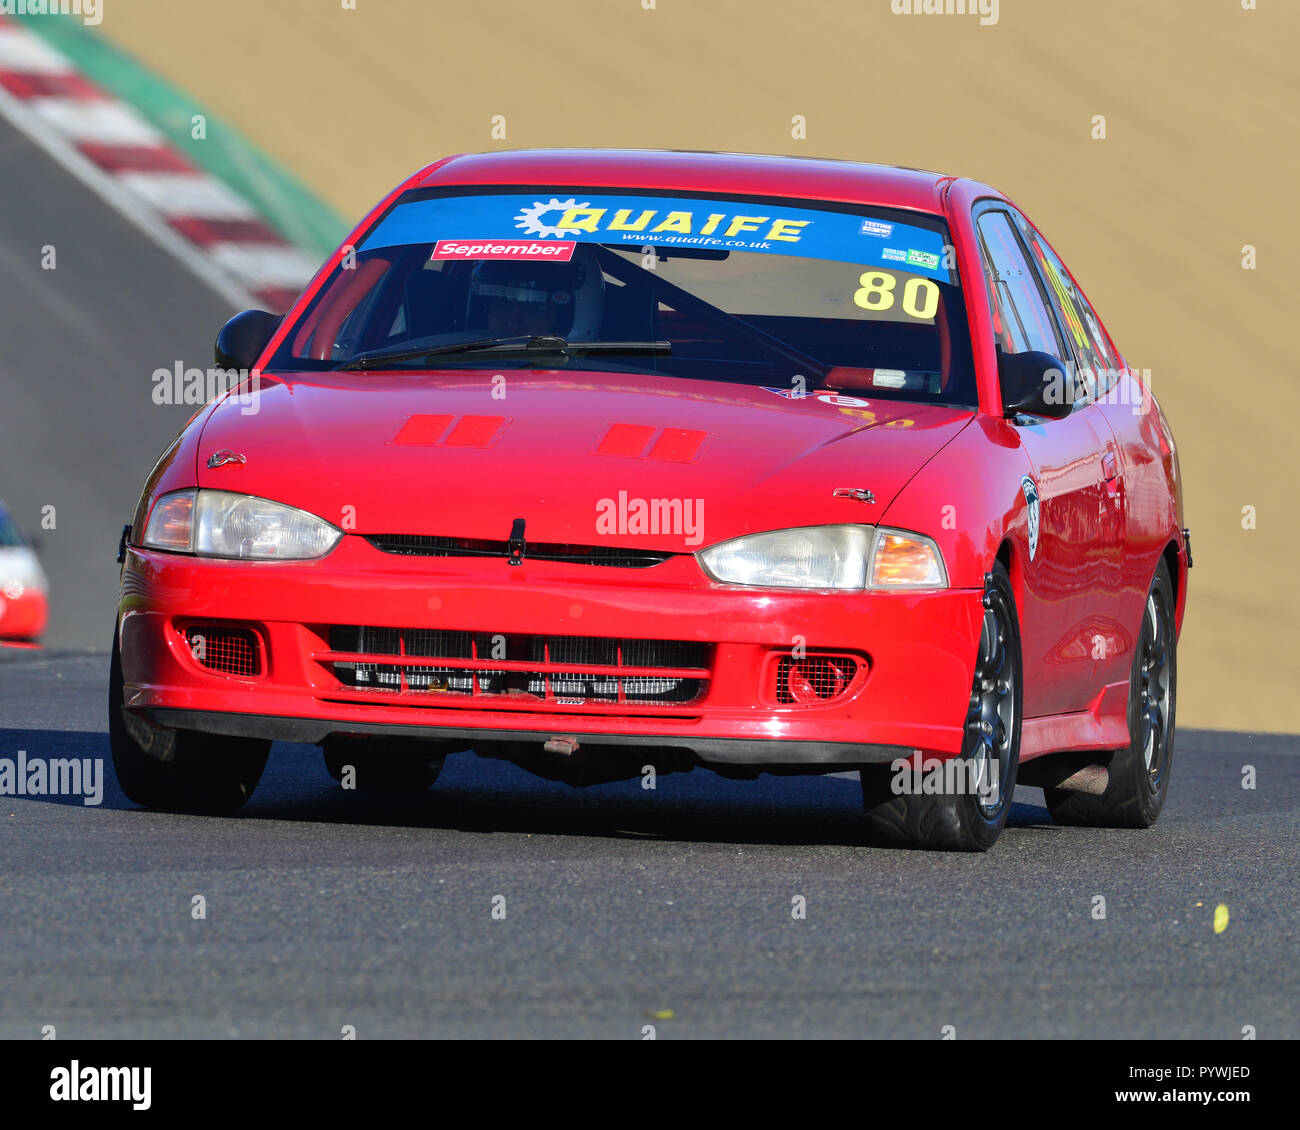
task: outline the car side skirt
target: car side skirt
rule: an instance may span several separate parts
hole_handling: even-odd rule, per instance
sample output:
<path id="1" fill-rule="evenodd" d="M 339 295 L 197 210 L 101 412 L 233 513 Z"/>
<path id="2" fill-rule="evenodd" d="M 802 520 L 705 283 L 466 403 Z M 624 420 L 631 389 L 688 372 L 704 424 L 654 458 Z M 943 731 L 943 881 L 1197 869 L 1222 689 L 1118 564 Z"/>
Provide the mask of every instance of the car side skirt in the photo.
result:
<path id="1" fill-rule="evenodd" d="M 1087 710 L 1023 720 L 1020 758 L 1022 762 L 1056 752 L 1075 751 L 1107 751 L 1127 747 L 1130 742 L 1127 717 L 1129 683 L 1125 681 L 1106 685 L 1094 699 Z"/>

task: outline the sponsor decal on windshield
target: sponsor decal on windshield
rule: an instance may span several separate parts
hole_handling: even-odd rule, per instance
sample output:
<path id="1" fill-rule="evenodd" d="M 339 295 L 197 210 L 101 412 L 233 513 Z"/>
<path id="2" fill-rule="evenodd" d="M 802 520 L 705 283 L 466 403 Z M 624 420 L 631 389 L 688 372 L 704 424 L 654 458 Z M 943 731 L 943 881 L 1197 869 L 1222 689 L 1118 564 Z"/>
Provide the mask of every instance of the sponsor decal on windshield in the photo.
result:
<path id="1" fill-rule="evenodd" d="M 944 247 L 940 233 L 909 225 L 880 221 L 853 214 L 779 205 L 708 199 L 616 195 L 538 196 L 507 193 L 433 198 L 401 204 L 393 209 L 362 244 L 361 250 L 422 243 L 461 247 L 483 245 L 515 247 L 581 242 L 629 245 L 629 249 L 658 245 L 780 254 L 867 265 L 905 261 L 915 272 L 947 283 L 950 272 L 941 266 Z M 440 231 L 484 232 L 482 239 L 439 239 Z M 543 258 L 541 252 L 502 252 L 503 257 Z M 905 259 L 882 243 L 885 239 L 908 248 Z M 488 258 L 464 253 L 439 255 L 435 247 L 435 257 Z"/>
<path id="2" fill-rule="evenodd" d="M 451 259 L 485 259 L 489 260 L 528 259 L 551 261 L 571 261 L 575 244 L 571 241 L 559 242 L 526 241 L 506 242 L 487 240 L 466 240 L 444 239 L 436 242 L 431 256 L 432 260 Z"/>

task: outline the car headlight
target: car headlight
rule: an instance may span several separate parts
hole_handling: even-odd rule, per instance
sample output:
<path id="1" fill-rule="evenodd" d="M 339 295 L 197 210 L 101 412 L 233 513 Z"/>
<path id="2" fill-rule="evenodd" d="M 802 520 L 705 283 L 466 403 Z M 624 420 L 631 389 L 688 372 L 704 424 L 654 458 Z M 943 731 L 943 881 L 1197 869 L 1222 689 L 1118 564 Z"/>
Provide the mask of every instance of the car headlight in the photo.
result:
<path id="1" fill-rule="evenodd" d="M 187 489 L 163 496 L 155 503 L 142 540 L 147 547 L 213 557 L 264 560 L 301 560 L 319 557 L 329 552 L 343 534 L 341 530 L 310 513 L 288 505 L 248 495 L 213 490 Z"/>
<path id="2" fill-rule="evenodd" d="M 747 535 L 717 544 L 697 553 L 697 557 L 705 571 L 716 580 L 735 584 L 804 589 L 861 589 L 865 586 L 872 527 L 856 525 L 839 525 L 797 528 Z"/>
<path id="3" fill-rule="evenodd" d="M 908 531 L 860 525 L 838 525 L 789 529 L 742 536 L 699 551 L 696 555 L 708 576 L 725 583 L 782 588 L 848 590 L 947 587 L 946 571 L 937 545 L 929 538 Z"/>

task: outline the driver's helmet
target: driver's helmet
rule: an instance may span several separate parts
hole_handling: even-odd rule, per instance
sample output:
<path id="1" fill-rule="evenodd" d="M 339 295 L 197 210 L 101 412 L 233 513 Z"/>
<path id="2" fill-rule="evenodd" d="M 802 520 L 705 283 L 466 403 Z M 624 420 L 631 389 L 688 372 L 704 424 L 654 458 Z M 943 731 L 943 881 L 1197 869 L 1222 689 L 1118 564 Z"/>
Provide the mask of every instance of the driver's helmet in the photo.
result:
<path id="1" fill-rule="evenodd" d="M 575 246 L 571 262 L 539 262 L 520 260 L 486 260 L 476 263 L 469 279 L 465 329 L 500 336 L 556 334 L 571 342 L 596 340 L 604 307 L 604 280 L 599 266 L 589 248 Z"/>

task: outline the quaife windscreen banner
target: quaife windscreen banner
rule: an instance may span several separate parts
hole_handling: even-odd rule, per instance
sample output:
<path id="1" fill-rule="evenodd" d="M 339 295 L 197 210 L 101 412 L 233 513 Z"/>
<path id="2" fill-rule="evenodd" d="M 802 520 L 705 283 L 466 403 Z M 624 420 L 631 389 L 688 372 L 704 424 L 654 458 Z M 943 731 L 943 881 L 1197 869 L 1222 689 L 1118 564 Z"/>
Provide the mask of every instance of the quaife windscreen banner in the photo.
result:
<path id="1" fill-rule="evenodd" d="M 508 193 L 427 198 L 397 204 L 357 249 L 366 251 L 393 246 L 443 243 L 442 252 L 486 244 L 505 257 L 529 257 L 525 245 L 563 242 L 694 247 L 713 250 L 757 252 L 899 268 L 947 283 L 951 273 L 944 265 L 944 241 L 940 232 L 862 214 L 786 206 L 782 203 L 680 197 L 610 194 L 541 195 Z"/>

